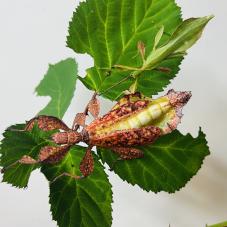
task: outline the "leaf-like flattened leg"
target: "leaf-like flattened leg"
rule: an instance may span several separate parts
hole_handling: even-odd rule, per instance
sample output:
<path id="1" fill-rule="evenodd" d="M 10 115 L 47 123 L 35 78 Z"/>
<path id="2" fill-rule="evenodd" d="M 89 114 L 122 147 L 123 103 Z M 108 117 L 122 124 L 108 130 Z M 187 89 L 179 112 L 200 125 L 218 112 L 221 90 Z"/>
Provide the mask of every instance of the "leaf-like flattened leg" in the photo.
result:
<path id="1" fill-rule="evenodd" d="M 39 160 L 36 160 L 29 156 L 25 155 L 19 160 L 18 161 L 19 163 L 24 164 L 30 165 L 39 163 Z"/>
<path id="2" fill-rule="evenodd" d="M 67 131 L 70 130 L 66 124 L 62 121 L 59 119 L 55 117 L 51 116 L 40 115 L 40 116 L 34 118 L 27 122 L 25 129 L 25 130 L 30 131 L 31 131 L 34 126 L 35 123 L 37 123 L 39 128 L 43 130 L 43 131 L 47 131 L 51 130 L 60 129 Z"/>
<path id="3" fill-rule="evenodd" d="M 94 160 L 92 154 L 91 148 L 89 146 L 80 164 L 80 170 L 82 174 L 82 176 L 73 175 L 73 174 L 65 172 L 54 178 L 50 183 L 53 183 L 60 178 L 64 176 L 67 176 L 72 178 L 76 180 L 79 180 L 84 178 L 88 176 L 93 172 L 94 168 Z"/>
<path id="4" fill-rule="evenodd" d="M 3 173 L 9 169 L 9 168 L 13 168 L 15 165 L 19 163 L 22 164 L 31 165 L 40 163 L 39 162 L 39 160 L 36 160 L 29 156 L 25 155 L 22 157 L 22 158 L 3 168 L 1 169 L 1 173 Z"/>
<path id="5" fill-rule="evenodd" d="M 73 122 L 72 130 L 73 129 L 74 129 L 76 125 L 84 127 L 85 125 L 86 118 L 86 114 L 84 113 L 77 113 Z"/>
<path id="6" fill-rule="evenodd" d="M 70 148 L 71 147 L 67 145 L 65 146 L 56 147 L 52 146 L 46 146 L 41 149 L 37 160 L 36 160 L 31 157 L 27 155 L 25 155 L 20 159 L 6 167 L 2 169 L 1 168 L 1 173 L 4 173 L 7 169 L 11 168 L 17 164 L 19 163 L 22 164 L 31 165 L 41 163 L 46 163 L 53 164 L 58 162 L 62 159 L 63 159 L 65 155 L 66 155 Z"/>
<path id="7" fill-rule="evenodd" d="M 51 146 L 46 146 L 42 148 L 39 154 L 39 162 L 45 163 L 54 164 L 58 162 L 64 158 L 68 151 L 69 151 L 70 147 L 69 145 L 64 145 L 66 146 L 57 146 L 59 147 Z"/>
<path id="8" fill-rule="evenodd" d="M 143 151 L 135 148 L 119 147 L 114 147 L 116 148 L 111 148 L 111 150 L 115 153 L 119 155 L 119 158 L 114 161 L 110 169 L 112 171 L 114 168 L 117 162 L 123 160 L 131 160 L 139 158 L 142 158 L 144 155 Z"/>
<path id="9" fill-rule="evenodd" d="M 64 176 L 67 176 L 72 178 L 76 180 L 79 180 L 84 178 L 84 176 L 79 176 L 75 175 L 65 172 L 61 174 L 53 179 L 50 183 L 51 184 L 58 180 L 60 178 Z"/>
<path id="10" fill-rule="evenodd" d="M 116 148 L 111 148 L 112 151 L 120 155 L 120 158 L 123 160 L 130 160 L 138 158 L 142 158 L 144 156 L 143 151 L 135 148 L 121 147 L 114 147 Z"/>
<path id="11" fill-rule="evenodd" d="M 99 114 L 100 110 L 100 103 L 96 96 L 94 96 L 90 101 L 88 105 L 88 110 L 92 115 L 94 118 L 97 118 Z"/>
<path id="12" fill-rule="evenodd" d="M 94 160 L 92 154 L 92 152 L 90 148 L 88 148 L 80 164 L 80 170 L 84 177 L 87 177 L 88 176 L 93 172 L 94 168 Z"/>

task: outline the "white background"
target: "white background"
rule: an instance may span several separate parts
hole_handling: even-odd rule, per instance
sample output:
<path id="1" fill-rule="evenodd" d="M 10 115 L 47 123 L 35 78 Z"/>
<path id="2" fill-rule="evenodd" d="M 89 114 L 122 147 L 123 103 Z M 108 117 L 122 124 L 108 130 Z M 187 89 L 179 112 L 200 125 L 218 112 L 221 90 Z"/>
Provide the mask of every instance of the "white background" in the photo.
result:
<path id="1" fill-rule="evenodd" d="M 226 122 L 227 110 L 227 91 L 226 87 L 227 47 L 227 2 L 223 0 L 177 0 L 182 9 L 184 18 L 213 14 L 216 16 L 206 29 L 202 38 L 190 51 L 183 63 L 179 74 L 170 87 L 180 90 L 192 90 L 193 97 L 184 110 L 185 115 L 179 129 L 184 133 L 191 132 L 195 137 L 200 125 L 206 133 L 211 152 L 198 174 L 179 192 L 170 195 L 166 193 L 148 193 L 121 181 L 118 176 L 110 173 L 110 179 L 113 185 L 114 200 L 113 207 L 113 227 L 168 227 L 169 223 L 173 227 L 204 227 L 206 223 L 210 224 L 227 220 L 227 149 L 226 138 L 227 126 Z M 60 0 L 41 0 L 37 1 L 25 0 L 0 0 L 0 133 L 8 126 L 31 118 L 48 102 L 49 98 L 37 98 L 34 93 L 34 89 L 42 78 L 47 69 L 48 63 L 55 63 L 67 57 L 75 57 L 79 64 L 80 75 L 84 75 L 84 71 L 87 67 L 92 65 L 91 59 L 86 56 L 76 55 L 69 49 L 65 47 L 68 23 L 78 1 Z M 36 171 L 32 174 L 27 190 L 20 190 L 5 184 L 0 184 L 0 227 L 6 227 L 55 227 L 57 222 L 52 221 L 48 203 L 48 185 L 43 175 Z M 78 82 L 76 95 L 65 117 L 65 122 L 70 123 L 75 113 L 83 109 L 91 94 Z M 112 103 L 102 99 L 102 112 L 108 111 Z"/>

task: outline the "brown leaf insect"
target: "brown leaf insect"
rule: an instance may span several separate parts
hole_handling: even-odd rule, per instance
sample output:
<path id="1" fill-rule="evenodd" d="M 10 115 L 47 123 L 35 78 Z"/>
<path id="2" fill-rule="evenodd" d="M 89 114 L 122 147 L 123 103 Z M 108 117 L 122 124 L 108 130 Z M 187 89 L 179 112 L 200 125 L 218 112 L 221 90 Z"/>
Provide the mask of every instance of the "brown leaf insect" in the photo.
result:
<path id="1" fill-rule="evenodd" d="M 36 160 L 29 156 L 24 156 L 15 163 L 3 169 L 2 172 L 17 163 L 25 164 L 48 163 L 53 164 L 58 162 L 63 159 L 72 146 L 80 142 L 85 142 L 88 146 L 80 165 L 81 176 L 76 176 L 69 173 L 63 173 L 54 179 L 53 182 L 63 176 L 69 176 L 75 179 L 80 179 L 88 176 L 93 172 L 94 166 L 94 162 L 92 154 L 92 147 L 97 147 L 108 148 L 119 155 L 119 160 L 129 160 L 143 157 L 143 151 L 135 147 L 153 143 L 157 139 L 161 136 L 169 133 L 176 129 L 181 119 L 183 106 L 187 103 L 191 96 L 191 92 L 177 92 L 171 89 L 166 95 L 155 99 L 148 98 L 139 93 L 124 95 L 110 111 L 102 117 L 98 117 L 100 107 L 96 92 L 93 96 L 91 100 L 86 107 L 83 113 L 77 113 L 71 129 L 61 120 L 52 116 L 38 116 L 28 121 L 24 130 L 30 131 L 36 123 L 40 129 L 45 131 L 58 129 L 60 131 L 52 135 L 52 139 L 57 146 L 46 146 L 42 148 Z M 95 118 L 89 125 L 85 125 L 86 117 L 90 113 Z"/>

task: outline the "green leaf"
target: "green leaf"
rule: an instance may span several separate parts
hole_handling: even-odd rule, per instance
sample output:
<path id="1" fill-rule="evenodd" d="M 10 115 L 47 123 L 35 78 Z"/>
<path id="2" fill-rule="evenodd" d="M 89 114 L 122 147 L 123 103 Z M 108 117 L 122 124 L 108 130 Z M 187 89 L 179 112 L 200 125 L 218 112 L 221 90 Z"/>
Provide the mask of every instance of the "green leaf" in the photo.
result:
<path id="1" fill-rule="evenodd" d="M 111 210 L 112 195 L 111 186 L 105 173 L 104 168 L 98 160 L 95 154 L 93 154 L 95 159 L 95 168 L 93 173 L 85 179 L 77 180 L 65 176 L 60 178 L 50 185 L 50 202 L 53 219 L 57 221 L 59 227 L 101 227 L 110 227 L 112 219 L 111 216 Z M 80 146 L 74 146 L 62 162 L 56 165 L 47 165 L 41 168 L 48 180 L 50 181 L 64 172 L 79 175 L 81 174 L 78 167 L 85 153 L 85 148 Z"/>
<path id="2" fill-rule="evenodd" d="M 74 94 L 77 76 L 77 64 L 74 59 L 70 58 L 62 61 L 54 65 L 49 65 L 49 68 L 44 78 L 36 88 L 37 95 L 42 96 L 50 96 L 51 100 L 45 108 L 39 112 L 40 115 L 44 114 L 59 117 L 57 118 L 62 118 L 67 109 L 70 104 Z"/>
<path id="3" fill-rule="evenodd" d="M 116 72 L 112 72 L 110 76 L 107 77 L 103 83 L 102 82 L 103 75 L 102 74 L 102 70 L 98 70 L 94 67 L 87 70 L 87 74 L 86 78 L 79 78 L 88 89 L 95 90 L 99 90 L 100 94 L 101 95 L 109 99 L 114 100 L 120 97 L 123 93 L 126 90 L 130 87 L 133 82 L 133 80 L 128 76 L 128 72 L 121 72 L 120 74 Z M 100 86 L 99 88 L 99 84 L 100 82 Z"/>
<path id="4" fill-rule="evenodd" d="M 29 131 L 17 131 L 23 129 L 24 129 L 25 125 L 22 124 L 18 125 L 12 126 L 6 130 L 3 134 L 4 138 L 1 142 L 0 149 L 0 166 L 4 167 L 8 167 L 8 166 L 22 158 L 23 155 L 28 155 L 36 159 L 39 152 L 41 148 L 49 143 L 47 139 L 52 132 L 42 132 L 39 128 L 35 126 L 32 131 L 28 132 Z M 3 181 L 11 184 L 14 186 L 22 188 L 27 186 L 30 175 L 32 171 L 39 167 L 39 165 L 24 165 L 19 163 L 6 170 L 3 176 Z"/>
<path id="5" fill-rule="evenodd" d="M 163 61 L 160 65 L 160 67 L 166 68 L 171 70 L 171 72 L 167 73 L 159 71 L 146 71 L 138 77 L 138 85 L 137 90 L 142 92 L 145 96 L 151 96 L 156 94 L 164 89 L 170 82 L 173 79 L 180 69 L 180 65 L 183 59 L 183 57 L 179 57 L 177 58 L 170 58 Z M 162 88 L 162 90 L 159 89 Z"/>
<path id="6" fill-rule="evenodd" d="M 101 92 L 104 96 L 113 100 L 125 90 L 129 88 L 133 81 L 125 81 L 123 85 L 119 85 L 113 88 L 114 94 L 111 91 L 103 93 L 108 87 L 113 86 L 115 81 L 120 81 L 122 79 L 122 74 L 127 75 L 131 73 L 120 70 L 111 69 L 115 65 L 125 65 L 133 67 L 141 67 L 143 62 L 137 50 L 137 44 L 140 40 L 145 44 L 147 56 L 153 49 L 156 35 L 164 25 L 165 30 L 160 41 L 160 45 L 166 43 L 175 30 L 182 23 L 180 8 L 171 0 L 101 0 L 88 0 L 85 2 L 81 2 L 73 16 L 72 20 L 69 27 L 69 35 L 67 38 L 67 45 L 78 53 L 89 53 L 94 59 L 95 67 L 88 70 L 87 76 L 81 80 L 87 88 Z M 150 92 L 149 95 L 154 94 L 158 91 L 162 91 L 164 86 L 168 84 L 178 70 L 181 58 L 176 58 L 172 64 L 173 68 L 171 68 L 172 72 L 168 74 L 164 80 L 162 79 L 163 75 L 152 71 L 148 71 L 150 77 L 153 77 L 154 73 L 157 80 L 156 84 L 148 84 L 148 87 L 156 86 L 155 91 Z"/>
<path id="7" fill-rule="evenodd" d="M 61 118 L 66 111 L 70 103 L 74 93 L 77 76 L 77 65 L 74 59 L 69 58 L 54 65 L 50 65 L 49 69 L 47 73 L 44 78 L 36 89 L 38 95 L 43 96 L 49 95 L 52 98 L 48 105 L 38 114 L 42 114 L 54 116 Z M 1 142 L 0 149 L 0 164 L 2 167 L 6 167 L 18 160 L 24 155 L 28 155 L 36 159 L 40 149 L 50 143 L 47 139 L 54 131 L 44 132 L 36 127 L 35 126 L 31 132 L 23 131 L 16 131 L 19 129 L 24 129 L 25 125 L 21 124 L 21 125 L 12 126 L 6 130 L 4 134 L 3 133 L 4 138 Z M 6 170 L 4 174 L 3 181 L 11 184 L 17 187 L 25 187 L 27 186 L 30 175 L 33 170 L 39 167 L 39 165 L 27 165 L 17 164 L 13 167 Z"/>
<path id="8" fill-rule="evenodd" d="M 207 144 L 204 133 L 200 130 L 197 138 L 193 138 L 190 134 L 184 136 L 177 130 L 170 134 L 160 137 L 154 144 L 138 148 L 144 151 L 144 158 L 135 160 L 119 161 L 116 164 L 113 171 L 120 176 L 124 180 L 133 185 L 136 184 L 146 191 L 151 191 L 156 192 L 165 191 L 171 193 L 182 188 L 197 172 L 200 168 L 205 157 L 210 153 Z M 116 159 L 116 155 L 108 149 L 99 149 L 99 153 L 103 161 L 107 163 L 111 167 Z"/>
<path id="9" fill-rule="evenodd" d="M 78 226 L 83 227 L 96 226 L 111 227 L 112 218 L 111 216 L 112 208 L 111 210 L 112 194 L 111 185 L 104 170 L 104 166 L 98 161 L 95 155 L 95 163 L 94 172 L 88 178 L 77 181 L 67 177 L 63 177 L 50 185 L 50 202 L 53 219 L 57 221 L 59 227 L 74 227 Z M 60 163 L 52 165 L 46 165 L 40 169 L 41 171 L 46 177 L 50 181 L 60 174 L 64 172 L 81 175 L 78 167 L 85 153 L 85 148 L 78 146 L 74 146 Z M 57 102 L 53 103 L 53 108 L 44 109 L 41 114 L 54 116 L 55 114 Z M 71 83 L 71 78 L 66 77 L 64 82 L 68 87 L 68 82 Z M 46 91 L 49 95 L 51 87 L 46 87 Z M 63 115 L 58 117 L 63 117 Z"/>
<path id="10" fill-rule="evenodd" d="M 223 222 L 218 224 L 212 225 L 207 226 L 209 225 L 206 225 L 206 227 L 226 227 L 227 226 L 227 222 Z"/>

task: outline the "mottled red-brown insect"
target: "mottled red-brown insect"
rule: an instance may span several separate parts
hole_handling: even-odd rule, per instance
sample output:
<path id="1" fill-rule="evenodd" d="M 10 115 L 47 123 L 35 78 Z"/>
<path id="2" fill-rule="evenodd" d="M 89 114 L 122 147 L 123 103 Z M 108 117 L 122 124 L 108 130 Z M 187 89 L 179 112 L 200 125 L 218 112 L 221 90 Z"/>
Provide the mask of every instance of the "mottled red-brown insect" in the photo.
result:
<path id="1" fill-rule="evenodd" d="M 134 147 L 153 143 L 159 137 L 175 130 L 181 119 L 183 106 L 187 103 L 191 96 L 191 92 L 177 92 L 170 90 L 166 95 L 156 99 L 145 97 L 139 93 L 125 95 L 108 113 L 103 116 L 98 118 L 100 106 L 95 93 L 83 113 L 78 113 L 75 118 L 73 125 L 71 129 L 62 121 L 56 117 L 48 116 L 39 116 L 32 119 L 26 124 L 25 130 L 31 130 L 36 122 L 40 129 L 45 131 L 58 129 L 62 131 L 56 133 L 52 136 L 52 140 L 56 143 L 56 146 L 46 146 L 41 149 L 37 161 L 29 156 L 24 156 L 17 162 L 25 164 L 46 163 L 57 163 L 64 157 L 72 146 L 80 142 L 85 142 L 88 146 L 83 159 L 80 165 L 81 176 L 75 176 L 65 172 L 53 180 L 55 180 L 64 175 L 78 179 L 86 177 L 92 173 L 94 168 L 94 162 L 91 150 L 93 146 L 108 148 L 119 155 L 120 160 L 128 160 L 143 157 L 143 152 Z M 87 113 L 91 113 L 95 120 L 87 126 L 85 123 Z M 83 129 L 78 131 L 81 127 Z"/>

